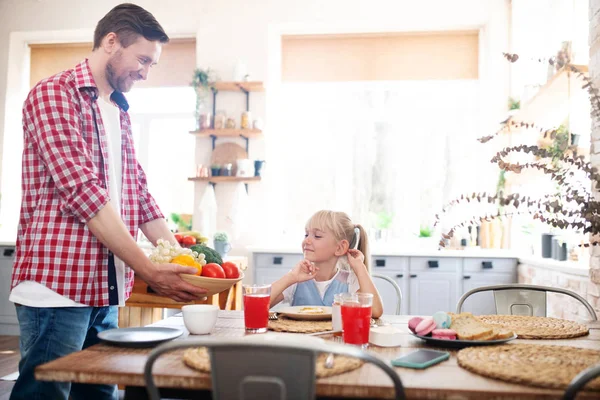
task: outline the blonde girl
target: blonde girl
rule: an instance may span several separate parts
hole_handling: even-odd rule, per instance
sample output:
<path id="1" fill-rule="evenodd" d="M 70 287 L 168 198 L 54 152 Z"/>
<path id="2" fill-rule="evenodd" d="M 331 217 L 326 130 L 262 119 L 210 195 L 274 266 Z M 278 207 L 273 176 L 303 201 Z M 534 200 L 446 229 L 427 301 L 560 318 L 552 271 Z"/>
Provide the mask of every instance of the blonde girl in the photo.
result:
<path id="1" fill-rule="evenodd" d="M 368 240 L 364 228 L 358 224 L 354 224 L 346 213 L 323 210 L 314 214 L 307 223 L 305 229 L 305 235 L 302 244 L 304 259 L 280 279 L 271 285 L 271 307 L 283 301 L 287 302 L 294 306 L 332 306 L 334 295 L 340 293 L 373 293 L 372 318 L 378 318 L 384 313 L 381 298 L 371 278 L 368 263 Z"/>

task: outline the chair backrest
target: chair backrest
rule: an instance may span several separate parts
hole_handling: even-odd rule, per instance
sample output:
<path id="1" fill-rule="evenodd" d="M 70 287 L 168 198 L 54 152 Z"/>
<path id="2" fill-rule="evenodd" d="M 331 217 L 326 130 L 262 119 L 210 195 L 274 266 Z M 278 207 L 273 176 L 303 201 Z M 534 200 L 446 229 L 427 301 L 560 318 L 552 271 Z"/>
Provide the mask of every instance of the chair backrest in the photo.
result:
<path id="1" fill-rule="evenodd" d="M 579 301 L 587 310 L 590 315 L 592 320 L 597 321 L 597 316 L 595 311 L 588 301 L 576 293 L 565 289 L 542 286 L 522 284 L 508 284 L 504 285 L 499 285 L 485 286 L 473 289 L 464 294 L 459 300 L 457 305 L 456 312 L 458 313 L 462 312 L 463 304 L 467 298 L 476 293 L 480 292 L 493 291 L 496 309 L 496 313 L 502 315 L 547 316 L 547 293 L 550 292 L 567 295 Z"/>
<path id="2" fill-rule="evenodd" d="M 160 396 L 152 375 L 153 365 L 161 355 L 178 349 L 197 347 L 207 347 L 210 355 L 213 399 L 250 399 L 259 398 L 279 400 L 308 399 L 315 399 L 315 368 L 316 356 L 320 353 L 330 353 L 358 358 L 366 362 L 374 364 L 384 371 L 394 383 L 395 398 L 404 400 L 405 396 L 401 380 L 393 368 L 384 361 L 357 347 L 322 341 L 292 343 L 291 340 L 244 340 L 247 338 L 225 338 L 207 337 L 198 339 L 173 341 L 160 345 L 150 353 L 144 369 L 144 378 L 150 400 L 159 400 Z"/>
<path id="3" fill-rule="evenodd" d="M 391 284 L 396 294 L 396 300 L 397 298 L 396 307 L 396 315 L 401 315 L 402 294 L 401 290 L 398 284 L 391 278 L 387 276 L 379 274 L 372 274 L 371 276 L 374 278 L 381 279 Z"/>
<path id="4" fill-rule="evenodd" d="M 564 393 L 563 400 L 575 400 L 578 392 L 583 389 L 586 384 L 590 381 L 600 376 L 600 364 L 596 365 L 588 368 L 577 375 L 570 383 Z"/>

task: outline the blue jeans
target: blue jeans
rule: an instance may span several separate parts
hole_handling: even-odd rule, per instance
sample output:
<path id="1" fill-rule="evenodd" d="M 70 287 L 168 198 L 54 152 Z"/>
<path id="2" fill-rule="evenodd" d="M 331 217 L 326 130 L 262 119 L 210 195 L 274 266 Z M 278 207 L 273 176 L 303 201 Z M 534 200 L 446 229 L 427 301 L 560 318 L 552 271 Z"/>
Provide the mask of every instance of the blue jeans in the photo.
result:
<path id="1" fill-rule="evenodd" d="M 17 305 L 16 308 L 21 332 L 20 339 L 20 347 L 21 359 L 19 363 L 19 377 L 16 382 L 11 393 L 10 400 L 44 400 L 48 399 L 67 400 L 70 395 L 73 400 L 117 399 L 117 387 L 113 385 L 72 384 L 67 382 L 48 382 L 35 380 L 34 371 L 37 366 L 78 351 L 98 343 L 97 334 L 102 331 L 118 327 L 118 311 L 116 306 L 104 307 L 85 307 L 39 308 Z"/>

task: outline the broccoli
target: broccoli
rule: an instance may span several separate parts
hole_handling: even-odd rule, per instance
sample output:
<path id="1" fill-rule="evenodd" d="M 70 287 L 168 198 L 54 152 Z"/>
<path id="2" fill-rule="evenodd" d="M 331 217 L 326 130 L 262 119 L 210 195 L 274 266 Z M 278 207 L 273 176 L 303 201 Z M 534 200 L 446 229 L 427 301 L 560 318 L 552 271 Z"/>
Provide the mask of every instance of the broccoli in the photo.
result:
<path id="1" fill-rule="evenodd" d="M 201 253 L 205 255 L 205 259 L 207 263 L 215 263 L 221 265 L 223 261 L 220 255 L 213 249 L 207 246 L 200 244 L 196 244 L 198 245 L 191 246 L 190 249 L 195 252 Z"/>

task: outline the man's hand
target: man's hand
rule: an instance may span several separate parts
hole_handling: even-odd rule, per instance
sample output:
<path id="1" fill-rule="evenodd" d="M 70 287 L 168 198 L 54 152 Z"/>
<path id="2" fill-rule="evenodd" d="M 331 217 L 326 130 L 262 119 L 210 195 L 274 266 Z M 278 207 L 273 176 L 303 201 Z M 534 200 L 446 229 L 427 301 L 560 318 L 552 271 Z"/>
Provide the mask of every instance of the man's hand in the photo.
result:
<path id="1" fill-rule="evenodd" d="M 157 294 L 168 297 L 178 302 L 189 302 L 206 297 L 207 290 L 202 288 L 197 287 L 183 280 L 179 274 L 195 274 L 198 270 L 192 267 L 188 267 L 176 264 L 152 264 L 152 267 L 145 270 L 139 275 Z"/>

